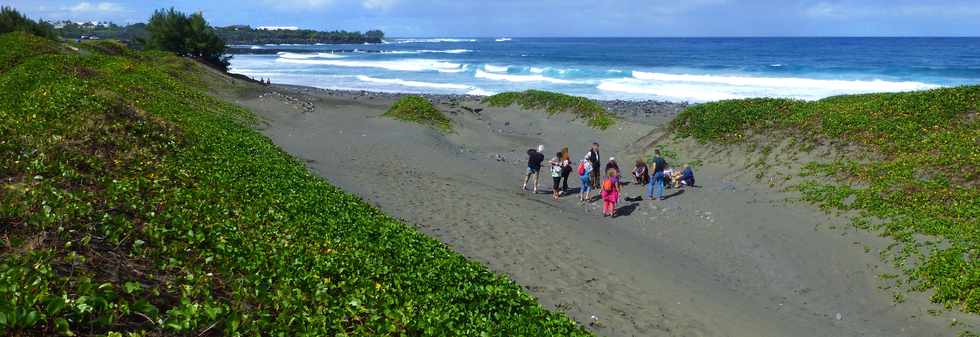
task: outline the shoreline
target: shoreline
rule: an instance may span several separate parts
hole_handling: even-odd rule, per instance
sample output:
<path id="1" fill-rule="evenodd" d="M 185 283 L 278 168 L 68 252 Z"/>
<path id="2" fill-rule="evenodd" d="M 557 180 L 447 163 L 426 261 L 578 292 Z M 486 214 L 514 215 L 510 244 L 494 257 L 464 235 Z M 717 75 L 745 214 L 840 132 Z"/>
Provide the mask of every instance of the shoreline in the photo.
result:
<path id="1" fill-rule="evenodd" d="M 311 86 L 275 83 L 271 83 L 267 86 L 298 91 L 304 93 L 316 93 L 341 98 L 348 98 L 356 100 L 360 98 L 372 100 L 381 99 L 394 101 L 401 97 L 409 95 L 419 96 L 427 99 L 437 105 L 457 105 L 461 102 L 481 101 L 488 96 L 464 94 L 441 94 L 379 91 L 332 89 L 328 89 Z M 596 102 L 618 117 L 634 120 L 642 120 L 652 118 L 659 120 L 666 118 L 671 119 L 684 109 L 695 104 L 686 102 L 680 103 L 667 101 L 649 100 L 636 101 L 630 100 L 599 100 L 589 98 Z"/>

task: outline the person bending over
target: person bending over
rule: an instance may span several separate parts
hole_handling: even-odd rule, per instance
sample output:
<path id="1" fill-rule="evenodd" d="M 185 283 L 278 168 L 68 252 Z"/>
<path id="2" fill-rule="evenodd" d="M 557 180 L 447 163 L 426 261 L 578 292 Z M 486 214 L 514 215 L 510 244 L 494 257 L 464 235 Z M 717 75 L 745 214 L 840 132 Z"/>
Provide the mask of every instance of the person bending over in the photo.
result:
<path id="1" fill-rule="evenodd" d="M 527 190 L 528 183 L 533 175 L 534 193 L 536 194 L 538 190 L 539 180 L 539 175 L 544 156 L 541 152 L 543 151 L 543 145 L 539 145 L 537 149 L 530 149 L 527 151 L 528 157 L 527 171 L 522 188 L 522 190 Z"/>
<path id="2" fill-rule="evenodd" d="M 686 164 L 681 174 L 680 181 L 682 185 L 687 186 L 695 186 L 695 180 L 693 171 L 690 165 Z"/>

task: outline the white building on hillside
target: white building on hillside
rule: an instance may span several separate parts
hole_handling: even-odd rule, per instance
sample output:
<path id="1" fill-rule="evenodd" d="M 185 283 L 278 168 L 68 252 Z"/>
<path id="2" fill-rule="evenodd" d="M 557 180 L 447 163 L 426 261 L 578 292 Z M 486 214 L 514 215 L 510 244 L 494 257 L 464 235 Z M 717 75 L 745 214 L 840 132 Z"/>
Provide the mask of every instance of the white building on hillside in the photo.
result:
<path id="1" fill-rule="evenodd" d="M 300 27 L 292 26 L 259 26 L 255 28 L 258 30 L 298 30 L 299 28 Z"/>

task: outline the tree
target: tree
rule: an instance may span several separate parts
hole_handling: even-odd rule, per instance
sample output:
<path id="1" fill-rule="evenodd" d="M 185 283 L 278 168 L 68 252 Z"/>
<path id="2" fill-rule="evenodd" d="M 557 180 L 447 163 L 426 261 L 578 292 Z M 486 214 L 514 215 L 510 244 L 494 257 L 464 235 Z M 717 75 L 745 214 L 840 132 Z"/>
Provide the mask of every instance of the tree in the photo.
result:
<path id="1" fill-rule="evenodd" d="M 384 36 L 383 32 L 379 30 L 369 30 L 364 34 L 367 39 L 372 40 L 372 42 L 379 43 L 383 40 Z"/>
<path id="2" fill-rule="evenodd" d="M 0 33 L 6 33 L 16 31 L 26 32 L 46 38 L 53 39 L 57 39 L 53 26 L 45 21 L 40 21 L 36 22 L 26 17 L 13 8 L 4 5 L 0 10 Z"/>
<path id="3" fill-rule="evenodd" d="M 215 31 L 206 21 L 201 13 L 195 13 L 189 16 L 172 8 L 165 10 L 161 9 L 154 12 L 146 26 L 146 30 L 149 34 L 147 41 L 147 48 L 170 51 L 182 56 L 191 57 L 210 64 L 226 71 L 231 57 L 225 55 L 226 48 L 225 41 L 218 36 Z"/>

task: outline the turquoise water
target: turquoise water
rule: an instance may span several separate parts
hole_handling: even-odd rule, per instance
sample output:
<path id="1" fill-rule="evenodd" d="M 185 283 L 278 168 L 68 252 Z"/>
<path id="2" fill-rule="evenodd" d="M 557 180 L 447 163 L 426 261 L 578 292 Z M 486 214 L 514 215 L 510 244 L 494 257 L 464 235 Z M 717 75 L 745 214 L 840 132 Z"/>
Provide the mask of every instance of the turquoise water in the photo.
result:
<path id="1" fill-rule="evenodd" d="M 699 102 L 733 98 L 760 97 L 787 97 L 803 99 L 816 99 L 839 94 L 906 91 L 967 84 L 980 84 L 980 38 L 511 38 L 448 38 L 444 39 L 389 39 L 382 45 L 267 45 L 238 47 L 270 54 L 235 54 L 230 71 L 279 83 L 315 86 L 323 88 L 422 93 L 465 93 L 483 95 L 506 91 L 540 89 L 603 99 L 660 100 Z"/>

